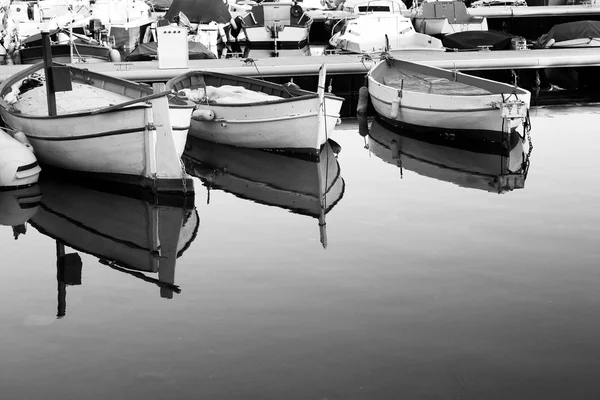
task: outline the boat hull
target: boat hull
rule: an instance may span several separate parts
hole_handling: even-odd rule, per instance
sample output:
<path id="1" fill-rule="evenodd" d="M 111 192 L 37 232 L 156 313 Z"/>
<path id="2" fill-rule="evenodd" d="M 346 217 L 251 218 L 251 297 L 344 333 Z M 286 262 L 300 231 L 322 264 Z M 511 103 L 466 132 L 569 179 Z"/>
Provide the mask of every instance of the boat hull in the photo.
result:
<path id="1" fill-rule="evenodd" d="M 414 20 L 415 30 L 421 33 L 429 35 L 438 36 L 459 32 L 468 31 L 487 31 L 488 29 L 487 19 L 482 17 L 481 21 L 465 23 L 464 24 L 458 23 L 450 23 L 447 18 L 424 18 L 416 17 Z"/>
<path id="2" fill-rule="evenodd" d="M 288 103 L 255 105 L 249 107 L 219 106 L 215 105 L 207 106 L 199 105 L 197 108 L 211 110 L 215 113 L 215 119 L 211 121 L 203 121 L 192 119 L 190 135 L 202 139 L 224 144 L 250 148 L 299 152 L 317 155 L 321 147 L 332 134 L 339 117 L 342 101 L 335 98 L 325 98 L 326 119 L 324 124 L 319 121 L 320 104 L 317 97 Z"/>
<path id="3" fill-rule="evenodd" d="M 307 153 L 316 156 L 323 145 L 332 134 L 339 117 L 343 99 L 329 94 L 323 94 L 323 104 L 317 93 L 277 84 L 261 80 L 203 71 L 197 71 L 188 73 L 167 82 L 168 87 L 185 94 L 186 90 L 203 92 L 203 88 L 214 90 L 234 87 L 270 95 L 262 101 L 262 97 L 247 99 L 234 103 L 225 103 L 221 100 L 198 100 L 191 122 L 189 135 L 202 139 L 218 143 L 241 147 Z"/>
<path id="4" fill-rule="evenodd" d="M 385 61 L 380 62 L 368 73 L 368 88 L 371 101 L 376 112 L 387 122 L 397 126 L 405 126 L 413 129 L 457 131 L 463 134 L 467 133 L 484 138 L 486 133 L 507 132 L 522 125 L 526 118 L 503 118 L 500 106 L 507 99 L 516 99 L 524 102 L 528 110 L 530 101 L 530 93 L 523 89 L 481 78 L 473 77 L 455 72 L 394 60 L 394 64 L 401 70 L 405 68 L 422 71 L 431 76 L 447 80 L 457 79 L 476 87 L 485 88 L 490 94 L 468 95 L 435 94 L 424 92 L 401 90 L 383 83 L 383 78 L 394 71 L 395 67 L 391 66 Z"/>
<path id="5" fill-rule="evenodd" d="M 277 56 L 280 51 L 285 51 L 286 56 L 291 56 L 296 55 L 301 56 L 310 55 L 309 38 L 309 28 L 301 26 L 284 26 L 282 30 L 278 32 L 277 38 L 273 38 L 270 30 L 263 26 L 245 27 L 246 44 L 248 50 L 252 55 L 256 55 L 260 52 L 273 56 Z"/>
<path id="6" fill-rule="evenodd" d="M 152 88 L 71 67 L 73 91 L 57 97 L 58 115 L 49 116 L 43 108 L 45 101 L 39 97 L 45 87 L 38 86 L 23 93 L 22 98 L 12 105 L 5 99 L 22 80 L 39 70 L 39 63 L 10 78 L 1 85 L 0 114 L 4 122 L 14 130 L 23 132 L 33 147 L 40 162 L 50 167 L 89 175 L 91 179 L 106 180 L 146 187 L 155 192 L 184 192 L 193 191 L 192 180 L 187 178 L 179 160 L 185 144 L 193 103 L 177 100 L 177 104 L 170 108 L 167 91 L 160 91 L 152 95 Z M 174 133 L 171 124 L 171 115 L 181 129 Z M 112 99 L 118 99 L 116 105 L 109 105 Z M 103 96 L 108 96 L 100 103 L 95 102 Z"/>

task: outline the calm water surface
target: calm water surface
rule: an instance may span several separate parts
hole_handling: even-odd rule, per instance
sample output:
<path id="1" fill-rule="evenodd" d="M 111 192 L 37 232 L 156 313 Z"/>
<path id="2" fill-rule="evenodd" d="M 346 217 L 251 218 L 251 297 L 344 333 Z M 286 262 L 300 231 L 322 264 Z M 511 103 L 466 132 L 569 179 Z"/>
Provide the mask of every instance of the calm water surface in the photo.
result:
<path id="1" fill-rule="evenodd" d="M 509 157 L 463 152 L 403 138 L 392 144 L 384 130 L 366 146 L 355 124 L 345 123 L 336 129 L 334 139 L 343 147 L 336 160 L 331 153 L 320 165 L 278 160 L 225 152 L 208 161 L 221 169 L 220 174 L 198 161 L 219 153 L 194 152 L 187 163 L 202 180 L 195 178 L 195 211 L 161 207 L 58 182 L 42 181 L 42 205 L 16 241 L 10 226 L 0 226 L 4 278 L 0 282 L 0 386 L 3 399 L 424 399 L 599 399 L 598 372 L 600 368 L 600 187 L 597 174 L 600 169 L 600 107 L 533 109 L 531 134 L 534 146 L 524 187 L 498 194 L 495 180 L 484 172 L 503 164 L 518 168 L 523 150 L 517 146 Z M 82 256 L 81 285 L 68 285 L 61 296 L 57 280 L 56 237 L 75 245 L 64 250 Z M 160 279 L 178 286 L 159 285 L 105 264 L 85 251 L 153 271 L 162 266 Z M 325 229 L 319 229 L 319 205 L 312 195 L 320 178 L 329 189 Z M 163 257 L 144 251 L 160 241 Z M 159 274 L 146 271 L 145 276 L 158 280 Z M 61 280 L 78 283 L 76 274 Z M 510 183 L 519 187 L 518 174 Z M 403 153 L 392 158 L 392 150 Z"/>

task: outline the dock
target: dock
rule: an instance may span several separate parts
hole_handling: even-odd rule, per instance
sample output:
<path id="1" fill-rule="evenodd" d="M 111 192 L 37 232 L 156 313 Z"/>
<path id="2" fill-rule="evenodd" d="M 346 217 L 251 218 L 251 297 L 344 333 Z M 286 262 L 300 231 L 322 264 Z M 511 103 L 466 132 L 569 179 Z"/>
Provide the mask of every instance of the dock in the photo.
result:
<path id="1" fill-rule="evenodd" d="M 562 5 L 558 6 L 533 6 L 529 7 L 517 6 L 495 6 L 467 8 L 469 15 L 490 18 L 524 18 L 561 16 L 559 17 L 576 16 L 582 17 L 591 16 L 600 16 L 600 6 L 586 5 Z M 314 22 L 322 22 L 326 20 L 337 20 L 354 15 L 348 11 L 334 10 L 312 10 L 307 12 Z M 417 12 L 413 9 L 402 10 L 403 15 L 408 18 L 414 18 Z"/>
<path id="2" fill-rule="evenodd" d="M 328 75 L 348 75 L 365 74 L 379 60 L 379 54 L 370 56 L 349 55 L 333 55 L 262 58 L 253 60 L 238 58 L 198 60 L 190 60 L 187 68 L 158 69 L 158 61 L 90 63 L 84 66 L 91 71 L 98 72 L 125 79 L 143 82 L 151 82 L 164 81 L 192 70 L 206 70 L 242 76 L 292 78 L 298 76 L 312 76 L 317 74 L 320 66 L 326 63 Z M 442 68 L 466 71 L 473 70 L 494 70 L 600 66 L 600 48 L 566 48 L 564 49 L 552 49 L 450 52 L 428 51 L 392 51 L 392 55 L 400 59 Z M 28 67 L 28 65 L 0 65 L 0 82 Z M 74 65 L 82 68 L 82 63 Z"/>
<path id="3" fill-rule="evenodd" d="M 490 18 L 522 18 L 545 17 L 550 17 L 557 16 L 561 17 L 574 16 L 600 16 L 600 6 L 586 5 L 562 5 L 560 6 L 545 6 L 519 7 L 501 6 L 468 8 L 469 15 Z"/>

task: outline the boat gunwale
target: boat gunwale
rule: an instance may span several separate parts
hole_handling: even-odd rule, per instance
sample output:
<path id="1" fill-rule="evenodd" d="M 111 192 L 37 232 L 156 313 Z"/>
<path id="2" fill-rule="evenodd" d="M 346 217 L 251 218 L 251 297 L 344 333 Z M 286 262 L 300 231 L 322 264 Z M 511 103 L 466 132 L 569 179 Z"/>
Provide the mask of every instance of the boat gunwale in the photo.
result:
<path id="1" fill-rule="evenodd" d="M 96 115 L 98 111 L 105 107 L 88 110 L 64 114 L 58 114 L 53 116 L 45 115 L 38 115 L 23 113 L 15 109 L 5 100 L 5 96 L 11 91 L 14 84 L 26 78 L 35 72 L 43 70 L 44 62 L 39 62 L 11 76 L 0 83 L 0 108 L 12 116 L 26 119 L 47 120 L 60 119 Z M 150 98 L 153 94 L 153 89 L 147 85 L 95 72 L 84 68 L 80 68 L 65 64 L 53 62 L 53 66 L 62 66 L 80 72 L 87 77 L 101 79 L 106 82 L 116 84 L 126 88 L 137 90 L 141 93 L 147 93 L 147 95 L 138 98 L 130 97 L 132 100 L 139 99 L 139 103 L 144 103 L 146 98 Z M 116 112 L 121 112 L 125 110 L 134 110 L 152 107 L 151 104 L 138 104 L 108 111 L 102 114 L 112 114 Z M 195 104 L 189 100 L 179 99 L 187 104 L 172 104 L 169 102 L 169 108 L 195 108 Z M 165 97 L 170 96 L 166 92 Z"/>
<path id="2" fill-rule="evenodd" d="M 377 84 L 396 91 L 401 89 L 383 83 L 383 73 L 380 81 L 372 74 L 377 71 L 379 73 L 385 64 L 388 69 L 395 68 L 399 70 L 404 69 L 415 72 L 421 72 L 436 77 L 441 77 L 445 78 L 449 74 L 466 78 L 467 82 L 458 82 L 479 88 L 483 88 L 490 91 L 490 94 L 476 95 L 469 95 L 425 93 L 425 92 L 402 89 L 403 93 L 409 93 L 420 94 L 428 96 L 444 97 L 471 98 L 475 99 L 489 96 L 508 95 L 514 94 L 526 96 L 531 94 L 530 92 L 520 87 L 475 76 L 468 75 L 457 70 L 452 71 L 441 68 L 411 62 L 392 57 L 394 63 L 401 63 L 403 66 L 393 67 L 386 65 L 387 60 L 382 60 L 371 69 L 367 74 L 369 80 Z M 476 84 L 478 83 L 484 83 L 484 86 Z M 475 84 L 469 83 L 470 80 Z"/>
<path id="3" fill-rule="evenodd" d="M 288 92 L 292 97 L 278 99 L 265 101 L 229 104 L 202 104 L 198 103 L 199 106 L 226 107 L 242 107 L 264 105 L 287 103 L 303 100 L 318 98 L 318 93 L 310 91 L 304 89 L 286 88 L 285 85 L 248 77 L 244 77 L 203 70 L 194 70 L 173 78 L 166 82 L 167 89 L 175 90 L 175 85 L 184 83 L 186 79 L 196 76 L 207 76 L 224 79 L 223 78 L 232 80 L 250 85 L 255 85 L 261 88 L 268 88 L 284 92 Z M 335 95 L 330 93 L 325 93 L 325 98 L 333 100 L 338 100 L 343 102 L 344 98 Z M 262 90 L 257 90 L 247 89 L 252 91 L 264 93 Z M 191 89 L 191 87 L 185 85 L 185 88 Z"/>

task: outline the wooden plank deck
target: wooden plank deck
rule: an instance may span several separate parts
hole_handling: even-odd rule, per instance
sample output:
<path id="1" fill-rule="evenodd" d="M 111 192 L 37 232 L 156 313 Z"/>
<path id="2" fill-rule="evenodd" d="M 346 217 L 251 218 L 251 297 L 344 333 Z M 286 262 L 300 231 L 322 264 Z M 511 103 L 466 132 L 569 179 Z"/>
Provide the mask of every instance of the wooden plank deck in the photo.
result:
<path id="1" fill-rule="evenodd" d="M 192 70 L 206 70 L 241 76 L 262 77 L 287 77 L 317 75 L 319 68 L 323 63 L 327 65 L 328 75 L 365 74 L 378 59 L 376 55 L 372 60 L 358 55 L 325 55 L 327 56 L 295 57 L 284 57 L 256 59 L 254 63 L 247 63 L 241 58 L 204 60 L 189 60 L 188 68 L 174 69 L 159 69 L 157 61 L 83 64 L 75 65 L 92 71 L 135 81 L 164 81 Z M 568 49 L 553 49 L 459 52 L 399 51 L 391 52 L 395 57 L 405 60 L 447 69 L 467 70 L 520 69 L 562 67 L 600 66 L 600 48 L 570 48 Z M 0 81 L 26 68 L 26 65 L 0 65 Z"/>

